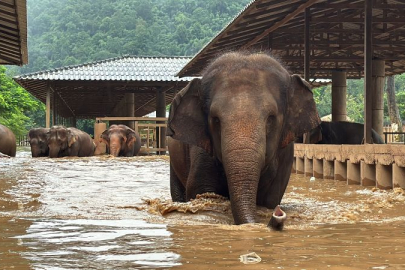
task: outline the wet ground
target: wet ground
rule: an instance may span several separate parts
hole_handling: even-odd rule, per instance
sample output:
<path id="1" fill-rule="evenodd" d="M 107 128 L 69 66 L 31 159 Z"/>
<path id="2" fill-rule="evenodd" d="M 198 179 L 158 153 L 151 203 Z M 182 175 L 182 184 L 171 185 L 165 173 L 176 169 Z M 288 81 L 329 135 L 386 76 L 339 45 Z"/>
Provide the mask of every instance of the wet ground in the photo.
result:
<path id="1" fill-rule="evenodd" d="M 170 201 L 168 157 L 144 157 L 122 158 L 101 157 L 52 159 L 46 158 L 31 159 L 28 149 L 22 148 L 14 159 L 0 159 L 0 269 L 167 269 L 171 268 L 190 269 L 405 269 L 405 195 L 401 189 L 385 191 L 357 186 L 347 186 L 344 182 L 325 180 L 310 181 L 308 177 L 293 174 L 287 191 L 282 202 L 282 207 L 288 216 L 283 232 L 270 231 L 266 226 L 271 214 L 270 210 L 258 208 L 258 224 L 237 226 L 233 225 L 229 202 L 222 198 L 208 195 L 186 204 L 174 204 Z M 240 256 L 254 251 L 261 259 L 259 263 L 247 265 L 239 261 Z"/>

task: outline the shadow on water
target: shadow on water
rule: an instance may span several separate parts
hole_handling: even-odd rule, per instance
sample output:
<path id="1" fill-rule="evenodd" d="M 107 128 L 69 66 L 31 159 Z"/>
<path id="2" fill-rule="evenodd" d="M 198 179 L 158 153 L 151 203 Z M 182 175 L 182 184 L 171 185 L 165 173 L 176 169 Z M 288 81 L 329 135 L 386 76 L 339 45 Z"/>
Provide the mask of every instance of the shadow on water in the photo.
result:
<path id="1" fill-rule="evenodd" d="M 32 159 L 26 149 L 21 149 L 15 159 L 0 159 L 0 269 L 160 269 L 175 268 L 192 269 L 405 269 L 405 207 L 405 196 L 402 189 L 385 191 L 357 186 L 347 186 L 344 182 L 325 180 L 310 181 L 307 177 L 292 174 L 282 205 L 288 216 L 284 232 L 271 231 L 266 226 L 272 211 L 258 206 L 257 217 L 258 223 L 239 226 L 234 225 L 228 200 L 217 196 L 205 195 L 191 202 L 180 204 L 171 202 L 169 190 L 169 169 L 167 157 L 149 157 L 115 158 L 107 156 L 83 158 L 64 158 L 58 159 L 40 158 Z M 260 263 L 247 265 L 240 262 L 239 256 L 253 252 L 262 258 Z"/>

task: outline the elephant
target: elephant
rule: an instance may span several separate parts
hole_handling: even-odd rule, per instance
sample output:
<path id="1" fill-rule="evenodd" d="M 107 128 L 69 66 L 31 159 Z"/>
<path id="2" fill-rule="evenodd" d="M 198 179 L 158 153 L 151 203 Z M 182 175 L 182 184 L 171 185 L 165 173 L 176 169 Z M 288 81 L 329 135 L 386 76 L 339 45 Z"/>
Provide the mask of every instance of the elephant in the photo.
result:
<path id="1" fill-rule="evenodd" d="M 0 153 L 7 155 L 11 157 L 15 157 L 16 155 L 16 138 L 14 134 L 9 128 L 5 126 L 0 124 Z"/>
<path id="2" fill-rule="evenodd" d="M 110 154 L 116 157 L 121 156 L 130 157 L 135 156 L 139 153 L 141 146 L 141 140 L 139 134 L 137 132 L 125 125 L 112 125 L 100 135 L 100 141 L 105 143 Z"/>
<path id="3" fill-rule="evenodd" d="M 54 158 L 58 157 L 73 156 L 83 157 L 88 156 L 94 156 L 95 145 L 90 135 L 76 128 L 71 127 L 59 126 L 52 126 L 46 135 L 49 149 L 49 157 Z"/>
<path id="4" fill-rule="evenodd" d="M 294 139 L 321 124 L 309 84 L 296 74 L 291 75 L 277 60 L 267 53 L 229 52 L 218 57 L 207 66 L 201 78 L 195 78 L 183 89 L 175 95 L 170 108 L 167 131 L 170 160 L 170 189 L 172 200 L 181 202 L 191 200 L 198 194 L 212 192 L 229 197 L 235 224 L 255 223 L 256 205 L 264 206 L 273 209 L 279 205 L 289 181 L 293 161 Z"/>
<path id="5" fill-rule="evenodd" d="M 48 128 L 31 128 L 28 134 L 28 140 L 30 144 L 31 149 L 32 157 L 48 157 L 49 155 L 49 149 L 47 139 L 47 133 L 48 133 L 50 129 Z"/>
<path id="6" fill-rule="evenodd" d="M 310 131 L 309 135 L 310 137 L 309 142 L 319 144 L 362 144 L 364 136 L 364 125 L 360 123 L 347 122 L 343 121 L 334 122 L 322 121 L 319 126 Z M 372 128 L 372 139 L 374 144 L 384 144 L 384 141 L 380 135 Z"/>

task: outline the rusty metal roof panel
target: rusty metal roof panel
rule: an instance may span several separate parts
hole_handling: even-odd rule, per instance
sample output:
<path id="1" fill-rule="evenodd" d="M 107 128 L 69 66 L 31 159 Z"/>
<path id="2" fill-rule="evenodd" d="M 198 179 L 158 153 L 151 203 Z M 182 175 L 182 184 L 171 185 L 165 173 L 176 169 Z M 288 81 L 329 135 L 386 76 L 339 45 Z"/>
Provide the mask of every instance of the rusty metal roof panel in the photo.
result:
<path id="1" fill-rule="evenodd" d="M 145 81 L 149 82 L 160 81 L 191 81 L 190 77 L 179 78 L 176 75 L 181 68 L 192 58 L 188 57 L 149 57 L 127 56 L 120 57 L 73 66 L 69 66 L 55 69 L 26 74 L 15 77 L 15 80 L 72 80 L 95 81 L 103 80 L 112 81 Z"/>
<path id="2" fill-rule="evenodd" d="M 27 23 L 26 0 L 0 0 L 0 65 L 23 65 L 28 63 L 27 34 Z"/>

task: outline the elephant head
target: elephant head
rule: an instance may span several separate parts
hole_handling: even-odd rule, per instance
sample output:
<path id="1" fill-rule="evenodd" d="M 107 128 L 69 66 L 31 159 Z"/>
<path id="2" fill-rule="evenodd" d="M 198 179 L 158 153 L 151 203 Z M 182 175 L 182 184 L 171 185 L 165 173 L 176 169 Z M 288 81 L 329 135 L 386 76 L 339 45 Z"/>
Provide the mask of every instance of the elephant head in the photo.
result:
<path id="1" fill-rule="evenodd" d="M 211 63 L 205 70 L 201 79 L 194 79 L 181 91 L 176 95 L 172 103 L 168 124 L 167 135 L 186 143 L 199 146 L 216 158 L 223 166 L 227 180 L 233 216 L 236 224 L 254 222 L 259 181 L 264 171 L 277 174 L 279 152 L 293 142 L 296 137 L 310 130 L 318 125 L 320 121 L 309 85 L 297 75 L 290 75 L 282 65 L 269 55 L 262 53 L 249 53 L 231 52 L 221 56 Z"/>
<path id="2" fill-rule="evenodd" d="M 47 141 L 47 135 L 46 137 L 47 132 L 51 129 L 47 128 L 34 128 L 29 131 L 28 136 L 28 140 L 30 144 L 31 149 L 32 157 L 41 157 L 48 156 L 49 154 L 49 149 Z"/>
<path id="3" fill-rule="evenodd" d="M 137 140 L 137 135 L 135 131 L 128 127 L 124 125 L 112 125 L 100 135 L 100 141 L 104 142 L 109 150 L 110 154 L 116 157 L 119 156 L 133 156 L 134 152 L 133 148 L 135 143 L 139 138 L 139 136 Z"/>
<path id="4" fill-rule="evenodd" d="M 62 153 L 68 151 L 68 150 L 77 140 L 78 139 L 76 135 L 74 135 L 70 129 L 63 126 L 55 126 L 51 127 L 46 136 L 49 149 L 49 157 L 53 158 L 63 156 Z"/>

